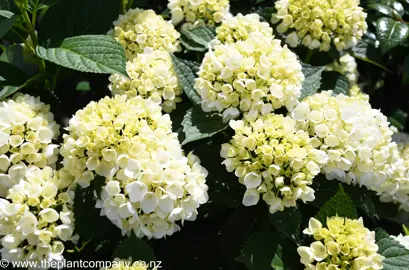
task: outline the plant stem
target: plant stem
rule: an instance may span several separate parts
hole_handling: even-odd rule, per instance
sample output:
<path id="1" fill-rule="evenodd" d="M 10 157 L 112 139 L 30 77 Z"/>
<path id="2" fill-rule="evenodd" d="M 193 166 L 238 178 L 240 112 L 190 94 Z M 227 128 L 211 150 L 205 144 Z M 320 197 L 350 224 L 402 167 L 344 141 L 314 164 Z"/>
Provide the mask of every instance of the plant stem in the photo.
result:
<path id="1" fill-rule="evenodd" d="M 314 51 L 312 50 L 308 50 L 308 52 L 304 60 L 304 63 L 309 64 L 312 58 Z"/>
<path id="2" fill-rule="evenodd" d="M 31 53 L 35 53 L 35 51 L 32 45 L 28 42 L 27 41 L 23 36 L 20 36 L 22 35 L 15 30 L 16 29 L 11 28 L 11 31 L 19 37 L 27 48 L 28 48 L 33 52 Z"/>
<path id="3" fill-rule="evenodd" d="M 6 47 L 4 45 L 0 44 L 0 51 L 1 49 L 4 53 L 6 51 Z"/>
<path id="4" fill-rule="evenodd" d="M 123 14 L 125 13 L 127 5 L 128 0 L 121 0 L 120 3 L 120 13 Z"/>
<path id="5" fill-rule="evenodd" d="M 133 5 L 134 0 L 129 0 L 127 7 L 127 10 L 131 9 Z"/>

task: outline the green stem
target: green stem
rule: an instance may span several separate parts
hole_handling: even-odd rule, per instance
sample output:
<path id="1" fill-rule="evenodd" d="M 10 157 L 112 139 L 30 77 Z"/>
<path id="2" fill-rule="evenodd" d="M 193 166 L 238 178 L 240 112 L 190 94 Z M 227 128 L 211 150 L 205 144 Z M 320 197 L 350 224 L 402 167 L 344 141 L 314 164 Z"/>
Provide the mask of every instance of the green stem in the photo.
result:
<path id="1" fill-rule="evenodd" d="M 28 42 L 27 41 L 22 35 L 15 30 L 16 29 L 11 28 L 11 30 L 15 35 L 19 37 L 26 47 L 30 49 L 33 52 L 31 53 L 35 53 L 35 51 L 32 45 Z"/>
<path id="2" fill-rule="evenodd" d="M 0 44 L 0 48 L 4 53 L 6 51 L 6 47 L 4 45 Z"/>
<path id="3" fill-rule="evenodd" d="M 128 1 L 127 10 L 128 10 L 132 8 L 134 0 L 130 0 Z"/>
<path id="4" fill-rule="evenodd" d="M 308 52 L 305 58 L 304 63 L 309 64 L 311 60 L 314 53 L 314 51 L 312 50 L 308 50 Z"/>
<path id="5" fill-rule="evenodd" d="M 120 13 L 123 14 L 126 12 L 127 0 L 121 0 L 120 3 Z"/>

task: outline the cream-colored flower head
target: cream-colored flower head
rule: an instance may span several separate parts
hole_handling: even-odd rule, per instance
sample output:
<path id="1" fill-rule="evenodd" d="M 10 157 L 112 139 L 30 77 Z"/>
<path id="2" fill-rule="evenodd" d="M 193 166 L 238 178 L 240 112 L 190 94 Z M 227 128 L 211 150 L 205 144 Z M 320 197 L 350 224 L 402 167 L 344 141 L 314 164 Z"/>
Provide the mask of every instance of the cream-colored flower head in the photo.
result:
<path id="1" fill-rule="evenodd" d="M 384 257 L 377 253 L 378 247 L 375 241 L 375 232 L 368 229 L 364 226 L 362 218 L 357 220 L 341 217 L 332 217 L 327 219 L 327 223 L 325 227 L 319 221 L 314 218 L 310 218 L 309 227 L 304 230 L 304 234 L 310 235 L 315 241 L 309 246 L 302 246 L 297 248 L 300 258 L 301 263 L 305 265 L 305 270 L 320 269 L 326 269 L 330 270 L 341 269 L 365 269 L 378 270 L 383 268 L 383 262 Z"/>
<path id="2" fill-rule="evenodd" d="M 131 9 L 124 14 L 119 15 L 119 19 L 113 22 L 114 29 L 109 31 L 108 34 L 116 38 L 122 45 L 125 49 L 125 52 L 128 60 L 132 60 L 138 53 L 143 53 L 145 48 L 149 47 L 155 50 L 163 50 L 172 53 L 179 49 L 179 43 L 178 39 L 180 35 L 175 29 L 173 25 L 169 22 L 164 20 L 162 16 L 158 15 L 152 10 L 144 10 L 136 8 L 137 9 Z"/>
<path id="3" fill-rule="evenodd" d="M 297 121 L 300 128 L 307 130 L 312 138 L 312 143 L 321 150 L 326 151 L 329 157 L 329 163 L 323 168 L 328 179 L 337 179 L 343 182 L 362 185 L 377 192 L 381 185 L 389 178 L 394 178 L 393 164 L 399 160 L 399 156 L 396 150 L 396 144 L 391 142 L 391 131 L 386 117 L 378 110 L 372 109 L 369 103 L 357 98 L 349 97 L 342 94 L 332 97 L 332 91 L 324 91 L 307 98 L 296 107 L 292 113 L 292 117 Z"/>
<path id="4" fill-rule="evenodd" d="M 279 23 L 276 28 L 277 32 L 282 33 L 288 32 L 286 43 L 295 48 L 300 43 L 310 49 L 318 49 L 321 51 L 329 51 L 332 42 L 339 51 L 350 48 L 355 46 L 362 37 L 367 28 L 366 19 L 367 15 L 359 5 L 360 0 L 344 0 L 340 1 L 332 0 L 280 0 L 275 2 L 276 13 L 272 15 L 272 23 Z"/>
<path id="5" fill-rule="evenodd" d="M 110 83 L 109 88 L 113 94 L 125 94 L 129 97 L 133 97 L 138 95 L 144 98 L 149 98 L 154 102 L 161 105 L 164 111 L 168 113 L 176 108 L 176 103 L 181 101 L 182 90 L 175 72 L 173 68 L 171 57 L 167 52 L 159 50 L 153 51 L 149 47 L 143 54 L 139 54 L 132 60 L 127 62 L 127 72 L 130 78 L 118 74 L 114 74 L 109 77 Z"/>
<path id="6" fill-rule="evenodd" d="M 58 145 L 51 143 L 60 135 L 59 126 L 54 120 L 54 116 L 50 111 L 50 106 L 41 102 L 40 99 L 29 95 L 16 94 L 13 98 L 0 103 L 0 196 L 5 196 L 8 188 L 19 182 L 21 173 L 26 170 L 27 166 L 32 165 L 42 168 L 48 165 L 53 167 L 56 162 L 58 157 Z"/>
<path id="7" fill-rule="evenodd" d="M 223 43 L 234 43 L 238 41 L 245 41 L 250 37 L 250 33 L 258 32 L 270 39 L 274 38 L 273 34 L 273 30 L 267 22 L 260 22 L 260 17 L 257 13 L 248 14 L 244 16 L 240 13 L 235 16 L 228 14 L 219 27 L 216 28 L 217 40 Z"/>
<path id="8" fill-rule="evenodd" d="M 125 233 L 129 234 L 133 231 L 138 237 L 159 238 L 170 235 L 179 229 L 178 221 L 195 220 L 198 206 L 207 201 L 207 187 L 205 183 L 207 172 L 200 164 L 200 160 L 192 154 L 185 156 L 176 135 L 171 128 L 172 123 L 168 114 L 162 115 L 160 106 L 139 96 L 132 98 L 118 95 L 113 98 L 106 97 L 98 102 L 91 102 L 83 110 L 77 111 L 76 115 L 71 119 L 68 128 L 69 134 L 63 136 L 64 142 L 61 148 L 64 167 L 72 173 L 81 186 L 87 186 L 96 174 L 106 178 L 105 186 L 102 187 L 101 198 L 97 203 L 97 208 L 101 208 L 101 214 L 105 215 Z"/>
<path id="9" fill-rule="evenodd" d="M 225 121 L 236 117 L 241 113 L 247 112 L 255 118 L 259 114 L 266 115 L 274 110 L 285 106 L 290 110 L 297 105 L 304 78 L 302 67 L 295 54 L 288 49 L 286 45 L 282 47 L 279 40 L 273 40 L 258 33 L 252 33 L 249 39 L 230 44 L 216 45 L 214 49 L 206 53 L 196 79 L 195 88 L 202 98 L 202 110 L 207 111 L 216 111 L 223 112 L 223 117 Z"/>
<path id="10" fill-rule="evenodd" d="M 315 149 L 309 142 L 308 132 L 296 129 L 296 121 L 286 116 L 271 114 L 265 116 L 261 116 L 255 121 L 242 120 L 230 120 L 230 126 L 236 131 L 230 143 L 222 144 L 221 155 L 226 160 L 222 162 L 230 173 L 234 171 L 241 184 L 245 185 L 247 189 L 244 195 L 243 204 L 247 206 L 258 204 L 260 197 L 270 206 L 270 212 L 283 211 L 285 207 L 295 207 L 297 199 L 306 202 L 314 200 L 314 190 L 308 186 L 312 184 L 313 179 L 320 171 L 321 166 L 327 162 L 328 158 L 325 152 Z"/>
<path id="11" fill-rule="evenodd" d="M 59 175 L 54 173 L 52 168 L 48 167 L 41 169 L 31 165 L 26 171 L 20 182 L 8 190 L 7 199 L 0 199 L 0 215 L 1 257 L 9 261 L 30 261 L 55 260 L 60 261 L 64 259 L 63 254 L 65 247 L 64 242 L 70 242 L 76 243 L 78 236 L 73 236 L 74 226 L 74 218 L 73 207 L 74 191 L 67 189 L 68 186 L 58 179 Z"/>
<path id="12" fill-rule="evenodd" d="M 184 20 L 189 23 L 205 23 L 212 26 L 220 22 L 225 18 L 229 11 L 229 0 L 169 0 L 168 7 L 171 13 L 171 17 L 172 21 L 175 25 Z"/>

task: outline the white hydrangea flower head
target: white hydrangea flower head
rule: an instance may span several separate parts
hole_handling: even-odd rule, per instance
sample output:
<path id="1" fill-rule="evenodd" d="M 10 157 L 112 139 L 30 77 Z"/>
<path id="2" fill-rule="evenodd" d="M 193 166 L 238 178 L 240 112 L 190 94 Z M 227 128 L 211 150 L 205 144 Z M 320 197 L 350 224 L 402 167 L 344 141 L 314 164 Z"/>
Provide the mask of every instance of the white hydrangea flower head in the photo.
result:
<path id="1" fill-rule="evenodd" d="M 395 236 L 391 235 L 392 238 L 398 242 L 408 250 L 409 250 L 409 236 L 404 236 L 401 234 L 397 235 L 399 236 Z"/>
<path id="2" fill-rule="evenodd" d="M 378 191 L 380 186 L 388 179 L 395 178 L 394 165 L 399 159 L 395 143 L 391 143 L 391 131 L 386 117 L 378 110 L 372 109 L 370 104 L 360 99 L 343 95 L 332 96 L 332 91 L 325 91 L 308 97 L 295 108 L 291 114 L 301 128 L 308 131 L 312 138 L 312 143 L 321 150 L 326 151 L 329 157 L 329 162 L 323 169 L 328 180 L 336 179 L 345 183 L 363 185 L 370 189 Z"/>
<path id="3" fill-rule="evenodd" d="M 341 217 L 332 217 L 327 219 L 327 223 L 324 227 L 321 222 L 314 218 L 310 218 L 309 223 L 309 227 L 302 232 L 313 237 L 315 241 L 309 246 L 302 246 L 297 248 L 300 258 L 300 262 L 305 265 L 305 270 L 320 269 L 365 269 L 378 270 L 383 268 L 383 262 L 384 257 L 377 253 L 378 247 L 375 241 L 375 232 L 365 228 L 361 217 L 357 220 Z"/>
<path id="4" fill-rule="evenodd" d="M 107 33 L 115 38 L 123 45 L 128 60 L 132 60 L 139 53 L 143 53 L 145 48 L 149 47 L 155 50 L 163 50 L 172 53 L 179 50 L 180 47 L 178 39 L 180 35 L 173 26 L 171 22 L 165 21 L 162 16 L 158 15 L 152 10 L 145 10 L 136 8 L 128 10 L 125 14 L 119 16 L 118 20 L 113 22 L 114 28 Z"/>
<path id="5" fill-rule="evenodd" d="M 7 100 L 0 103 L 0 196 L 4 197 L 7 193 L 7 189 L 18 183 L 29 165 L 34 165 L 38 167 L 43 168 L 47 166 L 54 166 L 58 158 L 58 145 L 52 143 L 60 135 L 59 126 L 54 120 L 54 116 L 50 111 L 50 106 L 45 104 L 38 98 L 32 96 L 20 94 L 16 94 L 13 98 Z"/>
<path id="6" fill-rule="evenodd" d="M 283 211 L 285 207 L 295 207 L 297 199 L 306 202 L 315 200 L 314 191 L 310 186 L 314 177 L 320 172 L 320 168 L 327 162 L 328 156 L 322 151 L 315 149 L 309 142 L 309 136 L 307 132 L 296 129 L 296 120 L 280 115 L 268 114 L 255 120 L 246 121 L 246 114 L 244 120 L 230 120 L 230 126 L 235 130 L 235 134 L 229 143 L 223 144 L 221 150 L 221 156 L 226 159 L 222 162 L 230 173 L 234 171 L 241 184 L 245 185 L 247 189 L 243 198 L 243 204 L 247 206 L 258 204 L 260 197 L 270 206 L 270 212 Z"/>
<path id="7" fill-rule="evenodd" d="M 259 15 L 255 13 L 244 15 L 240 13 L 235 16 L 228 14 L 219 27 L 216 28 L 217 40 L 221 43 L 234 43 L 238 41 L 244 41 L 248 39 L 251 33 L 258 32 L 270 39 L 274 38 L 273 34 L 273 30 L 267 22 L 261 22 Z"/>
<path id="8" fill-rule="evenodd" d="M 171 57 L 167 52 L 159 50 L 152 51 L 149 47 L 143 54 L 139 54 L 132 60 L 127 62 L 126 67 L 129 78 L 119 74 L 114 74 L 109 77 L 110 83 L 109 88 L 115 96 L 117 94 L 121 95 L 125 94 L 129 97 L 134 97 L 138 95 L 144 98 L 149 98 L 154 102 L 161 105 L 164 111 L 168 113 L 176 108 L 176 103 L 181 102 L 182 89 L 180 85 L 176 74 L 174 70 Z"/>
<path id="9" fill-rule="evenodd" d="M 352 85 L 352 86 L 349 90 L 349 94 L 352 98 L 353 97 L 360 99 L 364 101 L 369 102 L 369 95 L 364 93 L 361 89 L 359 85 L 355 84 L 356 85 Z M 391 130 L 393 131 L 391 125 Z"/>
<path id="10" fill-rule="evenodd" d="M 289 33 L 286 39 L 286 43 L 295 48 L 300 43 L 312 50 L 317 49 L 321 51 L 329 51 L 331 44 L 334 44 L 337 50 L 341 51 L 355 46 L 362 37 L 367 28 L 366 19 L 367 15 L 359 5 L 360 0 L 345 0 L 341 1 L 327 0 L 280 0 L 275 2 L 275 6 L 277 13 L 273 14 L 271 20 L 274 24 L 280 22 L 277 26 L 276 31 L 280 33 Z"/>
<path id="11" fill-rule="evenodd" d="M 200 68 L 195 84 L 195 88 L 202 98 L 202 110 L 223 112 L 225 122 L 236 117 L 241 113 L 248 113 L 256 118 L 258 114 L 266 115 L 274 110 L 285 106 L 290 110 L 298 104 L 297 99 L 300 95 L 304 76 L 302 72 L 302 67 L 295 54 L 288 49 L 286 45 L 282 47 L 279 40 L 267 38 L 258 33 L 252 33 L 249 39 L 230 44 L 216 45 L 214 49 L 206 53 Z"/>
<path id="12" fill-rule="evenodd" d="M 74 218 L 73 207 L 74 191 L 66 188 L 58 178 L 51 167 L 46 167 L 42 169 L 35 166 L 30 166 L 26 171 L 24 177 L 25 178 L 8 190 L 7 199 L 0 199 L 0 231 L 2 248 L 0 250 L 2 258 L 11 261 L 21 261 L 64 260 L 63 254 L 65 247 L 64 242 L 70 242 L 77 243 L 78 235 L 73 235 L 74 229 Z"/>
<path id="13" fill-rule="evenodd" d="M 230 6 L 229 4 L 229 0 L 169 0 L 168 7 L 171 13 L 171 19 L 173 24 L 177 24 L 184 20 L 189 23 L 205 23 L 209 25 L 213 26 L 217 23 L 219 23 L 225 18 L 229 11 Z"/>
<path id="14" fill-rule="evenodd" d="M 71 120 L 68 129 L 70 133 L 63 136 L 64 142 L 61 148 L 64 167 L 73 174 L 77 182 L 83 187 L 88 186 L 96 174 L 106 178 L 105 186 L 102 187 L 101 197 L 98 201 L 96 207 L 101 209 L 101 214 L 106 216 L 125 233 L 129 234 L 133 231 L 138 237 L 159 238 L 172 234 L 181 228 L 176 222 L 195 219 L 197 214 L 197 208 L 208 200 L 206 181 L 207 172 L 200 164 L 200 160 L 191 153 L 186 157 L 183 152 L 176 133 L 172 133 L 171 127 L 172 123 L 168 114 L 162 115 L 160 106 L 139 96 L 132 98 L 118 95 L 113 98 L 106 97 L 98 102 L 91 102 L 83 110 L 79 110 Z"/>

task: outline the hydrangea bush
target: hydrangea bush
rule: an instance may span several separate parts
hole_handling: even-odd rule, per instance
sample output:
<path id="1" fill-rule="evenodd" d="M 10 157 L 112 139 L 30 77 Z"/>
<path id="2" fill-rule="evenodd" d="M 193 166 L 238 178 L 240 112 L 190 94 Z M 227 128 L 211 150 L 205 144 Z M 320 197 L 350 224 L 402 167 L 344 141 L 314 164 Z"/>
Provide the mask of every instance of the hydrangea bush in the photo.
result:
<path id="1" fill-rule="evenodd" d="M 179 269 L 228 270 L 398 270 L 409 269 L 409 169 L 409 2 L 405 0 L 93 0 L 1 0 L 0 5 L 0 256 L 3 262 L 111 261 L 100 269 L 168 270 Z"/>

